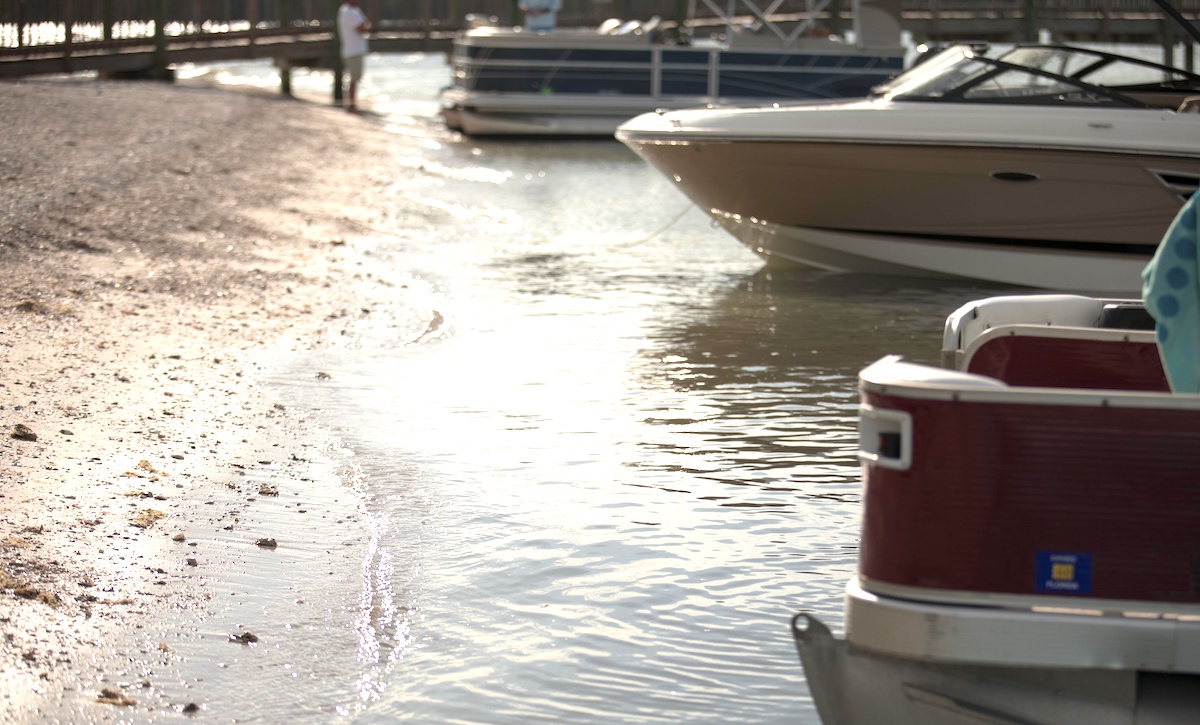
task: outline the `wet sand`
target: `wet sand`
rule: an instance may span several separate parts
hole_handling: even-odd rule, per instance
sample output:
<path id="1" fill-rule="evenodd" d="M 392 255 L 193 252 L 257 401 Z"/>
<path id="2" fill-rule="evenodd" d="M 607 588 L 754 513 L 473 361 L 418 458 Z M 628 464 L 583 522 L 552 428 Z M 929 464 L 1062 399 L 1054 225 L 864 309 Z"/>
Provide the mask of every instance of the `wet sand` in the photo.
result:
<path id="1" fill-rule="evenodd" d="M 190 85 L 47 80 L 5 84 L 0 97 L 0 294 L 0 510 L 0 721 L 34 722 L 72 712 L 71 719 L 104 721 L 151 712 L 202 711 L 216 693 L 166 687 L 156 680 L 178 649 L 161 627 L 179 612 L 201 613 L 213 594 L 202 571 L 253 565 L 252 554 L 216 556 L 203 542 L 218 534 L 250 551 L 272 551 L 271 532 L 244 525 L 258 505 L 275 507 L 299 485 L 334 485 L 320 431 L 255 388 L 251 366 L 272 350 L 317 347 L 340 321 L 358 316 L 357 293 L 366 283 L 353 242 L 370 231 L 386 202 L 389 168 L 388 133 L 367 120 L 318 103 L 282 99 L 276 95 Z"/>

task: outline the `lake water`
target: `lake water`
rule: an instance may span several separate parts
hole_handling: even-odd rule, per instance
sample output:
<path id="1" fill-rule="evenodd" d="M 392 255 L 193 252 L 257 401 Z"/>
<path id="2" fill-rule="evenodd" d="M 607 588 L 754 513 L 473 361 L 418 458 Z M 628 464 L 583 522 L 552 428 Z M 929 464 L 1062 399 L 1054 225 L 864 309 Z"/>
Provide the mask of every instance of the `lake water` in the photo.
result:
<path id="1" fill-rule="evenodd" d="M 437 118 L 436 94 L 449 78 L 440 55 L 371 56 L 365 94 L 395 136 L 394 202 L 354 244 L 367 254 L 362 273 L 380 283 L 358 313 L 332 323 L 330 347 L 276 357 L 261 372 L 270 393 L 291 408 L 306 411 L 332 436 L 330 471 L 342 483 L 318 503 L 343 512 L 324 548 L 346 547 L 338 570 L 307 576 L 303 549 L 289 580 L 262 574 L 213 586 L 261 591 L 320 605 L 320 616 L 283 615 L 295 637 L 289 657 L 247 652 L 214 663 L 197 655 L 180 676 L 240 688 L 230 702 L 205 701 L 210 717 L 244 722 L 587 723 L 818 723 L 788 629 L 792 614 L 806 609 L 840 629 L 843 586 L 855 568 L 860 497 L 856 456 L 857 372 L 886 353 L 936 363 L 944 317 L 967 300 L 1004 291 L 961 284 L 806 272 L 766 273 L 759 259 L 706 220 L 675 188 L 616 141 L 475 141 L 446 132 Z M 218 636 L 236 623 L 263 627 L 273 604 L 218 605 L 206 627 Z M 276 84 L 268 64 L 222 68 L 228 82 Z M 293 78 L 298 91 L 328 95 L 328 74 Z"/>

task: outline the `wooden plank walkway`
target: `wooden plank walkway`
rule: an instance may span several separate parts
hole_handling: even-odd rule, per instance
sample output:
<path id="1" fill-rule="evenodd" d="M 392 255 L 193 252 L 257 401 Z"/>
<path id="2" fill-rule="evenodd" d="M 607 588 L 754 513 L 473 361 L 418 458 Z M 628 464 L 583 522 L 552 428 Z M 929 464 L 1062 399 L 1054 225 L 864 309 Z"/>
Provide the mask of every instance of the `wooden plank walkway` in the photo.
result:
<path id="1" fill-rule="evenodd" d="M 33 0 L 0 0 L 0 79 L 90 71 L 106 75 L 169 78 L 172 65 L 270 58 L 284 71 L 296 67 L 337 68 L 332 18 L 338 0 L 242 0 L 239 17 L 229 17 L 231 0 L 59 0 L 51 4 Z M 1125 42 L 1169 46 L 1186 41 L 1184 31 L 1167 21 L 1152 0 L 893 0 L 902 9 L 902 26 L 917 42 L 965 40 L 996 42 L 1035 40 L 1043 31 L 1060 41 Z M 373 53 L 447 52 L 468 11 L 478 11 L 498 17 L 511 14 L 512 0 L 361 0 L 376 26 L 370 41 Z M 563 26 L 595 27 L 603 18 L 586 15 L 621 11 L 629 0 L 617 0 L 611 5 L 593 9 L 594 2 L 567 8 L 559 17 Z M 678 0 L 639 0 L 638 11 L 671 18 L 679 8 Z M 804 19 L 812 0 L 782 0 L 777 15 L 782 21 Z M 1200 14 L 1200 0 L 1172 0 L 1194 24 Z M 849 18 L 835 10 L 823 19 L 830 27 L 849 27 Z M 176 12 L 189 11 L 185 18 L 166 15 L 168 7 Z M 840 0 L 842 8 L 851 8 L 851 0 Z M 280 77 L 286 93 L 289 79 Z"/>
<path id="2" fill-rule="evenodd" d="M 94 71 L 107 76 L 166 77 L 166 69 L 178 64 L 189 63 L 201 64 L 270 57 L 279 67 L 311 67 L 331 69 L 335 67 L 335 39 L 332 30 L 315 28 L 262 33 L 234 32 L 170 37 L 163 48 L 159 48 L 154 38 L 145 38 L 85 43 L 42 45 L 17 48 L 0 48 L 0 79 L 40 75 Z M 371 51 L 385 53 L 422 52 L 449 52 L 453 34 L 445 32 L 381 32 L 371 35 Z"/>

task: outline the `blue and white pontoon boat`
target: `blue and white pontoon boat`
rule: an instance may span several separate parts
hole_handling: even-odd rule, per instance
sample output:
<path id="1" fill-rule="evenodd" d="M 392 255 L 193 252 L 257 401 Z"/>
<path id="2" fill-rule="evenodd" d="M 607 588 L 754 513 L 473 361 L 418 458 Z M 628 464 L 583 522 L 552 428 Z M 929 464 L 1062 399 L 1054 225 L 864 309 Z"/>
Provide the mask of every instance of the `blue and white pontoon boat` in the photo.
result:
<path id="1" fill-rule="evenodd" d="M 871 88 L 903 70 L 905 53 L 901 42 L 899 0 L 854 0 L 853 44 L 820 31 L 815 20 L 831 0 L 821 0 L 805 18 L 786 27 L 774 22 L 749 0 L 736 0 L 723 9 L 710 0 L 689 0 L 688 18 L 694 18 L 698 1 L 724 23 L 704 26 L 690 20 L 668 32 L 657 18 L 644 23 L 608 21 L 597 29 L 563 28 L 542 32 L 478 23 L 455 39 L 452 61 L 452 84 L 441 96 L 446 125 L 469 135 L 611 136 L 620 123 L 641 113 L 666 108 L 802 99 L 835 99 L 865 96 Z M 733 15 L 739 4 L 744 16 Z"/>

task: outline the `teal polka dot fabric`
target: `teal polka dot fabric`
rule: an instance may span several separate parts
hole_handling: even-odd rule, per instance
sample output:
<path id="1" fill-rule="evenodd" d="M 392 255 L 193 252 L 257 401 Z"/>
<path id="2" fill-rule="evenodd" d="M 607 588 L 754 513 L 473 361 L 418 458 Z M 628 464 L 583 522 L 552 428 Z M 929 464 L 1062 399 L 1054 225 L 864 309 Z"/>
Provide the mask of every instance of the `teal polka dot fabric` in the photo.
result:
<path id="1" fill-rule="evenodd" d="M 1200 193 L 1195 193 L 1184 205 L 1169 228 L 1154 257 L 1143 272 L 1143 300 L 1147 310 L 1156 320 L 1156 337 L 1164 368 L 1173 391 L 1181 393 L 1200 393 L 1200 263 L 1197 258 L 1198 228 L 1197 206 Z"/>

